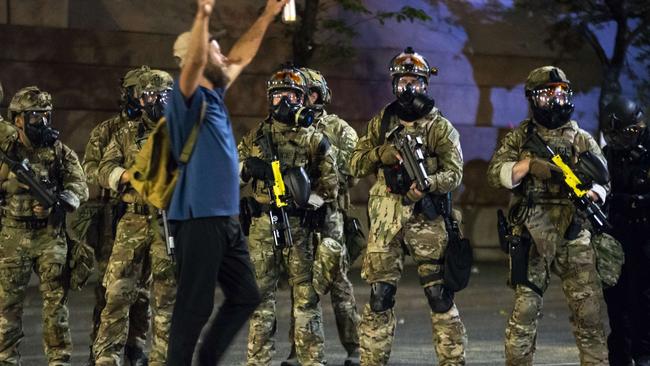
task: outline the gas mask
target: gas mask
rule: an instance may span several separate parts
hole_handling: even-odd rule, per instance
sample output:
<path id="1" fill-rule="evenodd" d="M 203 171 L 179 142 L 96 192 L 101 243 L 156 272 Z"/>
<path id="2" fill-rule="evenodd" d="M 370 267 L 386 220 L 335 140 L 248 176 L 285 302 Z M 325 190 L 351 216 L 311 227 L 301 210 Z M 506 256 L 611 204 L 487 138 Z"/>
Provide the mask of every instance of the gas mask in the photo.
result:
<path id="1" fill-rule="evenodd" d="M 47 111 L 26 111 L 23 115 L 24 117 L 23 130 L 30 144 L 34 147 L 52 147 L 59 137 L 59 131 L 51 127 L 51 112 Z"/>
<path id="2" fill-rule="evenodd" d="M 139 118 L 142 114 L 142 107 L 138 98 L 133 96 L 133 87 L 128 87 L 125 92 L 126 95 L 123 98 L 123 109 L 127 115 L 129 119 L 135 119 Z"/>
<path id="3" fill-rule="evenodd" d="M 426 95 L 426 83 L 419 79 L 415 81 L 408 81 L 401 79 L 396 80 L 395 92 L 399 106 L 397 109 L 397 114 L 400 119 L 407 122 L 412 122 L 430 113 L 435 104 L 435 101 Z"/>
<path id="4" fill-rule="evenodd" d="M 144 92 L 141 97 L 144 103 L 144 107 L 142 108 L 145 112 L 150 120 L 155 123 L 159 121 L 164 115 L 165 109 L 168 103 L 171 90 L 167 89 L 159 92 L 150 91 Z"/>
<path id="5" fill-rule="evenodd" d="M 300 127 L 305 128 L 311 126 L 315 118 L 315 110 L 311 108 L 302 106 L 301 104 L 292 104 L 287 96 L 283 96 L 278 104 L 271 107 L 271 113 L 273 118 L 278 121 L 293 127 Z"/>
<path id="6" fill-rule="evenodd" d="M 529 98 L 535 121 L 549 129 L 555 129 L 567 123 L 570 119 L 574 109 L 574 105 L 572 99 L 573 93 L 567 84 L 557 84 L 536 89 L 530 92 Z"/>

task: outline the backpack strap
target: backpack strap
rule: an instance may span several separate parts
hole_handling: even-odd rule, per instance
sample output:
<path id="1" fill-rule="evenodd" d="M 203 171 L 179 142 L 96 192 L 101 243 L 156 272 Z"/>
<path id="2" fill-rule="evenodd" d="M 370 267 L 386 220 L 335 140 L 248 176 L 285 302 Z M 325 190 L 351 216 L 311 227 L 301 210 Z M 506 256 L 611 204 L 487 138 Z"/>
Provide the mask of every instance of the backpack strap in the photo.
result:
<path id="1" fill-rule="evenodd" d="M 206 113 L 207 107 L 207 103 L 204 98 L 202 103 L 199 121 L 196 123 L 194 125 L 187 140 L 184 145 L 179 159 L 179 163 L 186 164 L 189 160 L 192 154 L 195 145 L 198 138 L 198 134 Z"/>

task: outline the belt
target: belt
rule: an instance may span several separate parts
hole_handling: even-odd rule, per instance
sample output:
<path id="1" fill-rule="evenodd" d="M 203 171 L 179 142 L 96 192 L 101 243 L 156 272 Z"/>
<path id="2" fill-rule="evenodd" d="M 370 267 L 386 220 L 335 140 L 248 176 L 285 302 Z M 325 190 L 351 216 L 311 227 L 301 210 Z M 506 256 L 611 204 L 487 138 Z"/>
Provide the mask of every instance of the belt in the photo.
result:
<path id="1" fill-rule="evenodd" d="M 47 227 L 48 223 L 48 219 L 33 219 L 35 218 L 18 219 L 6 217 L 2 217 L 2 226 L 11 227 L 11 228 L 32 229 L 30 230 L 41 229 Z"/>
<path id="2" fill-rule="evenodd" d="M 141 215 L 149 215 L 155 212 L 155 209 L 147 205 L 140 204 L 136 203 L 128 203 L 127 205 L 126 212 Z"/>

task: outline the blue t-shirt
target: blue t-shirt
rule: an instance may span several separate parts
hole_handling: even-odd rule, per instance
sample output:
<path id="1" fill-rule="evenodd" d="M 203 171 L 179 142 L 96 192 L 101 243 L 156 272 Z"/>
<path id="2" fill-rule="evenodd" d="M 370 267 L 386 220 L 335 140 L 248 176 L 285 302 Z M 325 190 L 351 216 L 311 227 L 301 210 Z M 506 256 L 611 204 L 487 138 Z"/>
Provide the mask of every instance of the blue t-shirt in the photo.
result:
<path id="1" fill-rule="evenodd" d="M 216 89 L 212 90 L 199 86 L 193 95 L 186 100 L 175 82 L 172 97 L 166 113 L 173 153 L 178 158 L 193 127 L 199 120 L 203 100 L 207 102 L 206 113 L 192 154 L 188 163 L 180 166 L 180 174 L 172 197 L 168 215 L 170 220 L 186 220 L 192 218 L 239 215 L 239 172 L 238 153 L 228 113 L 224 100 L 225 89 Z"/>

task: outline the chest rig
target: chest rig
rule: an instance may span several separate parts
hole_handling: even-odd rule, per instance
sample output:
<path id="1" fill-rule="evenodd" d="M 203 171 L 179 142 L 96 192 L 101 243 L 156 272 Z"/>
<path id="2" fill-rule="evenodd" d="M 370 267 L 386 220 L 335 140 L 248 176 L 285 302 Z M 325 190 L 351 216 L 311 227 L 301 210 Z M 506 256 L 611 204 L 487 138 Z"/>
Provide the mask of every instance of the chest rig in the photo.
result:
<path id="1" fill-rule="evenodd" d="M 564 127 L 551 130 L 547 129 L 537 129 L 534 125 L 532 121 L 528 121 L 525 130 L 527 139 L 535 132 L 568 164 L 573 165 L 577 162 L 577 158 L 580 152 L 576 143 L 578 132 L 575 128 Z M 559 175 L 546 180 L 542 180 L 529 174 L 523 180 L 521 185 L 514 190 L 528 197 L 532 197 L 536 201 L 564 199 L 568 197 L 569 191 L 562 181 L 562 177 Z M 538 156 L 524 145 L 520 153 L 520 160 L 527 158 L 538 158 L 546 161 L 544 157 Z"/>
<path id="2" fill-rule="evenodd" d="M 61 143 L 57 142 L 53 147 L 30 149 L 19 143 L 14 143 L 7 154 L 14 160 L 20 161 L 27 160 L 31 168 L 44 186 L 51 190 L 59 192 L 63 189 L 63 152 Z M 19 190 L 11 193 L 6 192 L 4 198 L 4 203 L 2 207 L 2 213 L 4 217 L 14 218 L 22 220 L 46 218 L 50 212 L 45 212 L 42 217 L 36 217 L 33 209 L 38 203 L 37 199 L 27 190 Z M 8 178 L 16 178 L 12 172 L 9 172 Z"/>

